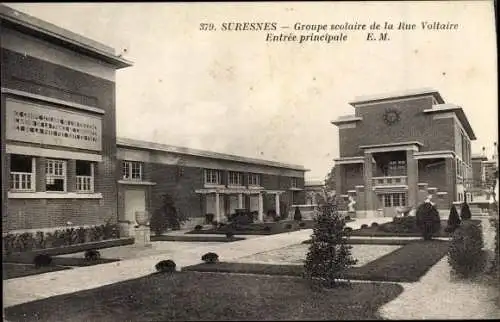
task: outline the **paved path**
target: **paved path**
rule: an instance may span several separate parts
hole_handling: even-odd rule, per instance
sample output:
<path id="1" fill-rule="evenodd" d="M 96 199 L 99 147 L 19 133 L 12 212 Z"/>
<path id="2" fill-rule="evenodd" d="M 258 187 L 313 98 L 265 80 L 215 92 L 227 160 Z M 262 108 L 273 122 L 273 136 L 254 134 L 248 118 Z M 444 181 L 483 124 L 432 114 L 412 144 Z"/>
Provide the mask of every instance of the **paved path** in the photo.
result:
<path id="1" fill-rule="evenodd" d="M 155 242 L 153 247 L 149 249 L 140 248 L 135 250 L 145 256 L 112 263 L 83 267 L 7 280 L 3 282 L 3 291 L 4 307 L 11 306 L 49 297 L 98 287 L 141 277 L 154 272 L 154 266 L 159 260 L 170 259 L 175 261 L 178 268 L 199 263 L 201 255 L 210 251 L 215 252 L 220 256 L 220 260 L 226 261 L 300 243 L 310 238 L 312 230 L 309 229 L 274 235 L 262 236 L 255 238 L 228 243 L 210 243 L 166 242 Z M 391 218 L 367 218 L 354 221 L 346 224 L 354 229 L 358 228 L 363 224 L 375 221 L 380 224 L 391 220 Z M 117 256 L 128 248 L 128 252 L 133 251 L 134 246 L 126 246 L 101 250 Z"/>

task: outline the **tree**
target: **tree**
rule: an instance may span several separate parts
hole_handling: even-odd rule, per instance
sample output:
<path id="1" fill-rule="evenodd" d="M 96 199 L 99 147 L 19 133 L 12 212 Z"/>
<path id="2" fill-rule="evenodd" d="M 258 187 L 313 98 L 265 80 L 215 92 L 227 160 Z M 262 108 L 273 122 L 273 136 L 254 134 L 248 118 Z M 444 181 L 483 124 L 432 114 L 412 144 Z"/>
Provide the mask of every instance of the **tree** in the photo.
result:
<path id="1" fill-rule="evenodd" d="M 297 221 L 301 221 L 302 219 L 301 211 L 300 211 L 299 207 L 295 207 L 294 216 L 294 220 Z"/>
<path id="2" fill-rule="evenodd" d="M 164 194 L 162 197 L 162 204 L 153 214 L 150 221 L 150 225 L 151 229 L 156 235 L 160 235 L 165 232 L 170 228 L 174 230 L 180 229 L 180 226 L 185 223 L 188 219 L 177 209 L 174 202 L 172 198 L 169 194 Z"/>
<path id="3" fill-rule="evenodd" d="M 335 166 L 333 166 L 329 173 L 326 175 L 325 182 L 325 188 L 329 191 L 335 191 L 336 189 L 336 187 Z"/>
<path id="4" fill-rule="evenodd" d="M 458 213 L 456 209 L 455 205 L 452 205 L 448 219 L 447 224 L 447 229 L 450 233 L 456 230 L 456 228 L 460 226 L 461 221 Z"/>
<path id="5" fill-rule="evenodd" d="M 439 213 L 435 206 L 430 202 L 425 202 L 420 205 L 417 209 L 416 214 L 417 226 L 421 232 L 424 240 L 431 240 L 434 235 L 440 230 L 440 218 Z"/>
<path id="6" fill-rule="evenodd" d="M 462 221 L 469 220 L 471 219 L 471 212 L 469 206 L 467 202 L 465 202 L 462 204 L 461 211 L 461 215 Z"/>
<path id="7" fill-rule="evenodd" d="M 343 278 L 346 270 L 357 262 L 352 256 L 351 251 L 352 246 L 347 244 L 347 233 L 344 229 L 345 225 L 345 221 L 337 211 L 336 206 L 329 197 L 325 195 L 326 204 L 321 205 L 321 211 L 315 219 L 315 223 L 311 242 L 304 266 L 304 277 L 310 280 L 318 280 L 324 287 L 334 287 L 338 285 L 338 279 Z"/>

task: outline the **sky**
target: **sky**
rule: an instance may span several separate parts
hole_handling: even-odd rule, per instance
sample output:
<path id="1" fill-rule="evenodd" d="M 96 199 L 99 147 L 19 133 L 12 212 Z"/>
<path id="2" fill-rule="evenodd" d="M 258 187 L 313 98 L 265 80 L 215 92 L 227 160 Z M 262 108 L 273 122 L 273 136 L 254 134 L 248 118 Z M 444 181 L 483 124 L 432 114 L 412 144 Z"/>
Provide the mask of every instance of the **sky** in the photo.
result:
<path id="1" fill-rule="evenodd" d="M 71 3 L 4 3 L 11 7 L 113 47 L 134 63 L 133 67 L 117 71 L 117 136 L 302 165 L 309 169 L 305 179 L 323 179 L 338 156 L 338 130 L 330 121 L 355 111 L 348 103 L 359 96 L 426 88 L 436 88 L 447 102 L 457 104 L 463 108 L 478 139 L 472 143 L 472 153 L 479 153 L 484 145 L 490 150 L 498 135 L 497 61 L 493 1 L 391 2 L 338 2 L 178 3 Z M 366 42 L 366 32 L 348 32 L 348 41 L 327 43 L 266 42 L 266 31 L 220 31 L 221 24 L 227 22 L 276 22 L 278 26 L 290 26 L 273 33 L 310 34 L 293 30 L 294 23 L 309 24 L 379 23 L 383 25 L 385 21 L 398 25 L 401 21 L 417 24 L 417 30 L 391 31 L 389 41 Z M 457 31 L 421 30 L 422 21 L 460 24 Z M 218 30 L 212 32 L 200 30 L 200 23 L 214 23 Z"/>

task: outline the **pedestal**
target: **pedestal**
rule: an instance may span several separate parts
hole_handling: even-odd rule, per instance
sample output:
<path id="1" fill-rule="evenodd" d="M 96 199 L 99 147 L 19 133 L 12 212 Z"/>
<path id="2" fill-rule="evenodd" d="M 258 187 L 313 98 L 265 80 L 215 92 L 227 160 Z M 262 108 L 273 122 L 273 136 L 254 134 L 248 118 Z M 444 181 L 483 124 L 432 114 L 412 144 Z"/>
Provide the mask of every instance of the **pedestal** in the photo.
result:
<path id="1" fill-rule="evenodd" d="M 140 246 L 149 247 L 152 245 L 150 239 L 150 227 L 148 226 L 140 226 L 135 228 L 135 238 L 134 245 L 136 246 Z"/>

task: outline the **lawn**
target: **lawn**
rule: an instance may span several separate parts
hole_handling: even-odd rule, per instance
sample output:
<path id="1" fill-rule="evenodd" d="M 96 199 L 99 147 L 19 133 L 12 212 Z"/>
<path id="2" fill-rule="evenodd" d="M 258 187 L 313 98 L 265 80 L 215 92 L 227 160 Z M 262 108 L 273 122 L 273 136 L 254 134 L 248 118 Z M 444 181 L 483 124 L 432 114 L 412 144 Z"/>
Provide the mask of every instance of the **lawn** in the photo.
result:
<path id="1" fill-rule="evenodd" d="M 362 228 L 354 230 L 350 233 L 350 236 L 377 237 L 421 237 L 422 235 L 416 226 L 411 227 L 406 229 L 401 225 L 396 224 L 393 222 L 388 222 L 375 227 L 371 227 Z M 452 235 L 449 233 L 444 231 L 447 226 L 447 220 L 441 220 L 441 224 L 440 231 L 433 237 L 449 237 Z M 478 220 L 471 220 L 474 222 L 481 222 Z"/>
<path id="2" fill-rule="evenodd" d="M 352 267 L 346 271 L 345 277 L 350 279 L 357 280 L 387 281 L 392 282 L 416 282 L 434 265 L 447 253 L 449 242 L 439 240 L 425 241 L 419 240 L 406 245 L 360 267 Z M 222 262 L 214 264 L 200 264 L 184 267 L 183 270 L 190 271 L 217 272 L 227 272 L 291 276 L 301 276 L 303 273 L 303 266 L 294 264 L 285 264 L 277 265 L 273 264 L 253 263 Z"/>
<path id="3" fill-rule="evenodd" d="M 300 230 L 301 229 L 311 229 L 314 225 L 314 220 L 305 220 L 300 222 L 304 224 L 302 228 L 298 222 L 291 220 L 285 220 L 277 222 L 262 222 L 243 225 L 232 226 L 228 224 L 220 228 L 213 228 L 189 231 L 185 234 L 226 234 L 227 232 L 231 232 L 235 235 L 270 235 Z"/>
<path id="4" fill-rule="evenodd" d="M 379 238 L 375 239 L 367 238 L 360 239 L 362 238 L 350 238 L 347 240 L 347 244 L 354 245 L 406 245 L 410 243 L 416 241 L 414 240 L 410 239 L 406 239 L 384 238 Z M 303 240 L 302 244 L 311 244 L 311 239 L 304 241 Z"/>
<path id="5" fill-rule="evenodd" d="M 398 296 L 404 290 L 399 284 L 355 283 L 348 287 L 319 291 L 312 290 L 303 279 L 290 277 L 186 272 L 181 272 L 171 275 L 153 274 L 145 277 L 98 288 L 26 303 L 5 309 L 5 317 L 10 321 L 25 321 L 29 320 L 46 321 L 167 321 L 220 320 L 233 321 L 254 320 L 362 320 L 381 319 L 377 312 L 378 308 Z"/>
<path id="6" fill-rule="evenodd" d="M 102 258 L 94 261 L 88 261 L 81 257 L 52 257 L 52 264 L 48 266 L 37 268 L 30 262 L 27 261 L 23 258 L 19 258 L 17 261 L 3 262 L 3 280 L 40 274 L 67 269 L 71 269 L 71 267 L 78 267 L 98 265 L 118 261 L 118 259 L 106 259 Z"/>
<path id="7" fill-rule="evenodd" d="M 237 241 L 244 240 L 247 238 L 240 237 L 236 237 L 228 238 L 224 236 L 190 236 L 182 235 L 174 236 L 164 235 L 156 236 L 152 235 L 151 238 L 151 242 L 162 241 L 167 241 L 190 242 L 232 242 Z"/>

